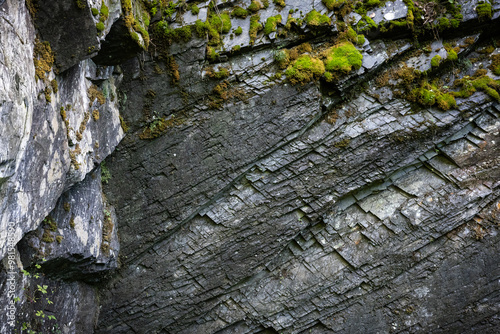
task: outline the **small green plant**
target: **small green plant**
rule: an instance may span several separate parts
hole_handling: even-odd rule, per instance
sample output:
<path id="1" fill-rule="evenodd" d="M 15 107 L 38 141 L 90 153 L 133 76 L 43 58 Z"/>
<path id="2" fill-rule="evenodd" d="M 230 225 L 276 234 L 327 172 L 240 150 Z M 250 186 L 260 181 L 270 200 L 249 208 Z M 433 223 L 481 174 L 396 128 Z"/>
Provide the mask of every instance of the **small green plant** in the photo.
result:
<path id="1" fill-rule="evenodd" d="M 284 7 L 286 6 L 285 0 L 273 0 L 273 4 L 274 2 L 277 6 Z"/>
<path id="2" fill-rule="evenodd" d="M 105 161 L 102 161 L 101 164 L 101 182 L 107 184 L 109 180 L 110 180 L 112 176 L 107 166 Z"/>
<path id="3" fill-rule="evenodd" d="M 234 31 L 235 35 L 241 35 L 243 31 L 241 27 L 240 26 Z"/>

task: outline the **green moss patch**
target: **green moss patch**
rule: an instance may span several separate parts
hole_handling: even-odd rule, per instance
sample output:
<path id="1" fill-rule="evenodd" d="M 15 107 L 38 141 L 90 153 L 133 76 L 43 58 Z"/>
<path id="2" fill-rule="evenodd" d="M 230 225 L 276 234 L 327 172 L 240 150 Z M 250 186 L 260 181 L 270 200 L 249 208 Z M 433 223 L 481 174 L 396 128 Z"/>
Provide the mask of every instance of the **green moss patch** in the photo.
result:
<path id="1" fill-rule="evenodd" d="M 337 8 L 339 8 L 347 1 L 345 0 L 322 0 L 322 2 L 329 10 L 333 10 Z"/>
<path id="2" fill-rule="evenodd" d="M 260 22 L 260 15 L 258 14 L 256 14 L 251 17 L 250 22 L 249 37 L 250 35 L 250 44 L 253 45 L 257 37 L 258 32 L 263 29 L 262 25 Z"/>
<path id="3" fill-rule="evenodd" d="M 500 102 L 500 85 L 499 81 L 497 81 L 486 75 L 486 70 L 478 70 L 474 76 L 472 77 L 467 76 L 461 79 L 455 81 L 455 86 L 460 87 L 460 92 L 454 92 L 454 96 L 464 98 L 468 98 L 478 90 L 483 91 L 494 99 Z"/>
<path id="4" fill-rule="evenodd" d="M 480 21 L 492 19 L 492 7 L 490 3 L 486 2 L 480 1 L 478 5 L 476 7 L 476 13 L 478 14 L 478 18 Z"/>
<path id="5" fill-rule="evenodd" d="M 231 15 L 232 17 L 245 18 L 249 15 L 248 10 L 245 9 L 239 6 L 235 6 L 231 13 Z"/>
<path id="6" fill-rule="evenodd" d="M 435 85 L 424 82 L 421 87 L 413 89 L 408 96 L 408 99 L 411 101 L 416 102 L 424 106 L 433 106 L 437 105 L 438 108 L 442 110 L 448 110 L 456 107 L 456 103 L 454 95 L 450 93 L 442 91 Z"/>
<path id="7" fill-rule="evenodd" d="M 277 25 L 282 22 L 282 17 L 281 15 L 278 15 L 270 17 L 266 20 L 266 23 L 264 29 L 264 34 L 268 35 L 277 30 Z"/>
<path id="8" fill-rule="evenodd" d="M 302 55 L 297 59 L 289 66 L 285 72 L 286 76 L 292 84 L 304 84 L 313 80 L 317 80 L 322 76 L 325 71 L 325 67 L 322 61 L 318 59 L 314 58 L 309 55 Z"/>
<path id="9" fill-rule="evenodd" d="M 442 59 L 440 55 L 435 55 L 431 60 L 431 66 L 434 67 L 438 67 L 440 65 L 441 59 Z"/>
<path id="10" fill-rule="evenodd" d="M 331 21 L 330 17 L 326 16 L 328 15 L 323 15 L 317 11 L 313 10 L 306 15 L 305 20 L 306 24 L 309 26 L 315 27 L 325 25 L 330 25 Z"/>
<path id="11" fill-rule="evenodd" d="M 51 49 L 49 42 L 41 42 L 38 38 L 35 40 L 34 53 L 33 58 L 35 69 L 35 75 L 36 79 L 45 79 L 46 73 L 51 72 L 53 64 L 55 59 L 53 51 Z"/>
<path id="12" fill-rule="evenodd" d="M 330 74 L 326 75 L 327 81 L 331 81 L 332 79 L 340 74 L 346 74 L 350 72 L 354 69 L 358 69 L 361 67 L 362 63 L 363 56 L 355 47 L 351 42 L 344 42 L 330 48 L 326 52 L 326 58 L 325 65 L 326 71 L 330 72 Z"/>
<path id="13" fill-rule="evenodd" d="M 500 76 L 500 54 L 496 54 L 491 56 L 492 62 L 489 68 L 495 75 Z"/>

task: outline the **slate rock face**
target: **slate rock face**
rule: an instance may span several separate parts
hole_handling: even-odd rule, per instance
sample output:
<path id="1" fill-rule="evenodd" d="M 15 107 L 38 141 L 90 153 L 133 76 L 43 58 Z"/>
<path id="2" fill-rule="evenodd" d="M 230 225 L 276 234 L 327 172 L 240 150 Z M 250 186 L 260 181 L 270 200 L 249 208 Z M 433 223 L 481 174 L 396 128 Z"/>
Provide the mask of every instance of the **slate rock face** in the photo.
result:
<path id="1" fill-rule="evenodd" d="M 13 307 L 17 323 L 10 327 L 8 313 L 0 314 L 1 334 L 29 329 L 40 332 L 93 333 L 495 333 L 500 325 L 500 267 L 498 262 L 500 214 L 500 100 L 498 3 L 493 3 L 491 19 L 478 15 L 476 2 L 434 5 L 393 1 L 348 13 L 346 4 L 332 11 L 321 1 L 260 2 L 260 9 L 244 18 L 229 15 L 235 6 L 249 7 L 250 0 L 199 2 L 197 13 L 192 2 L 180 3 L 172 10 L 147 1 L 116 1 L 75 1 L 40 3 L 32 22 L 33 2 L 0 1 L 0 162 L 0 250 L 0 302 Z M 297 77 L 298 84 L 292 84 L 293 67 L 298 56 L 328 67 L 329 49 L 348 40 L 363 63 L 348 70 Z M 197 20 L 214 22 L 223 17 L 231 19 L 230 31 L 196 30 Z M 40 71 L 41 50 L 50 45 L 55 64 Z M 263 28 L 278 14 L 283 17 L 270 32 Z M 459 18 L 458 28 L 447 27 L 445 19 Z M 310 20 L 313 9 L 325 22 L 318 24 Z M 110 16 L 102 18 L 106 6 Z"/>

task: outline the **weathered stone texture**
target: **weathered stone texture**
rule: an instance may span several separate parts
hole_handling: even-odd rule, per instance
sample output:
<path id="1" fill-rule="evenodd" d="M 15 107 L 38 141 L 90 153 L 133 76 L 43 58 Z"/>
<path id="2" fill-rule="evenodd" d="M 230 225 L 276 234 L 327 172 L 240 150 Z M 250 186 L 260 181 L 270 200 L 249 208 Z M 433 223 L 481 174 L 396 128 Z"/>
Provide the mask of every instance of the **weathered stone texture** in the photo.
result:
<path id="1" fill-rule="evenodd" d="M 6 306 L 15 294 L 18 325 L 43 332 L 60 330 L 64 333 L 243 333 L 496 333 L 500 324 L 500 266 L 498 262 L 500 214 L 500 114 L 498 72 L 492 64 L 498 56 L 499 2 L 492 3 L 492 20 L 477 15 L 478 1 L 462 2 L 460 29 L 420 30 L 418 47 L 412 40 L 410 7 L 399 0 L 368 8 L 366 15 L 382 26 L 365 31 L 366 39 L 356 46 L 363 58 L 361 67 L 330 82 L 324 78 L 293 86 L 276 62 L 279 50 L 300 46 L 296 52 L 311 54 L 321 61 L 336 36 L 348 33 L 342 24 L 309 25 L 304 16 L 313 9 L 337 22 L 341 13 L 328 11 L 321 0 L 287 0 L 283 8 L 272 1 L 258 12 L 262 29 L 270 16 L 283 15 L 277 31 L 250 38 L 250 18 L 231 18 L 232 28 L 218 44 L 194 34 L 185 42 L 173 30 L 237 6 L 247 7 L 251 0 L 215 1 L 216 10 L 203 1 L 196 15 L 183 3 L 172 14 L 163 32 L 173 38 L 162 46 L 152 30 L 149 49 L 130 59 L 147 45 L 141 24 L 151 19 L 152 27 L 165 13 L 146 12 L 153 2 L 132 1 L 128 19 L 119 0 L 57 1 L 40 5 L 34 23 L 23 2 L 0 0 L 0 139 L 0 247 L 3 258 L 0 273 L 0 301 Z M 34 44 L 47 40 L 55 53 L 55 68 L 36 80 L 33 59 Z M 435 103 L 436 95 L 472 86 L 477 78 L 492 80 L 446 105 Z M 110 9 L 101 34 L 96 29 L 103 3 Z M 354 27 L 367 18 L 352 12 L 350 22 Z M 6 314 L 0 314 L 1 333 L 8 333 Z M 11 258 L 6 255 L 8 237 L 13 245 Z M 12 265 L 16 270 L 13 281 L 7 281 Z M 284 31 L 288 16 L 297 20 Z M 426 86 L 426 96 L 411 89 Z M 242 35 L 232 34 L 237 27 L 242 27 Z M 438 54 L 442 63 L 430 64 Z M 6 229 L 14 221 L 15 230 Z"/>

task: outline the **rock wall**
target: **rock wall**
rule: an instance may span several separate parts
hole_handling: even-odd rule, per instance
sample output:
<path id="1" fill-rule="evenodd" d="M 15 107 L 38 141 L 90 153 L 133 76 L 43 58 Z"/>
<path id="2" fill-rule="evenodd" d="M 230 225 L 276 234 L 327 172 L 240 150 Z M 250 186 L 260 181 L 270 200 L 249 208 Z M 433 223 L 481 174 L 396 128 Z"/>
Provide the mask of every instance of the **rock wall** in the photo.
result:
<path id="1" fill-rule="evenodd" d="M 175 3 L 148 1 L 55 1 L 50 4 L 6 0 L 0 7 L 1 59 L 0 137 L 1 245 L 2 249 L 1 298 L 4 305 L 14 305 L 14 328 L 7 312 L 0 315 L 1 332 L 133 333 L 495 333 L 500 323 L 500 267 L 498 262 L 500 214 L 500 39 L 500 3 L 469 1 L 448 2 L 376 1 L 186 1 Z"/>

